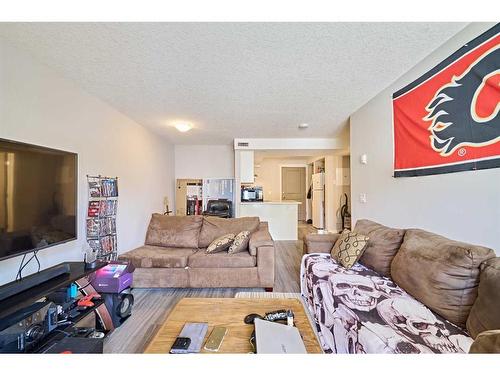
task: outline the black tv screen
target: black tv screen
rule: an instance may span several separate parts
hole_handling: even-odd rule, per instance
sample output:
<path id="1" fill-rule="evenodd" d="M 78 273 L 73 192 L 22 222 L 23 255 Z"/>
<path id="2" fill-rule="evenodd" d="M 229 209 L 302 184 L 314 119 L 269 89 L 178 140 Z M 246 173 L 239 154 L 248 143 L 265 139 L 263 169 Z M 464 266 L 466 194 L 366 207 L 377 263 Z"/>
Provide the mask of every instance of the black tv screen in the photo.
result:
<path id="1" fill-rule="evenodd" d="M 77 235 L 77 154 L 38 146 L 0 139 L 0 260 L 33 251 L 42 249 L 75 239 Z"/>

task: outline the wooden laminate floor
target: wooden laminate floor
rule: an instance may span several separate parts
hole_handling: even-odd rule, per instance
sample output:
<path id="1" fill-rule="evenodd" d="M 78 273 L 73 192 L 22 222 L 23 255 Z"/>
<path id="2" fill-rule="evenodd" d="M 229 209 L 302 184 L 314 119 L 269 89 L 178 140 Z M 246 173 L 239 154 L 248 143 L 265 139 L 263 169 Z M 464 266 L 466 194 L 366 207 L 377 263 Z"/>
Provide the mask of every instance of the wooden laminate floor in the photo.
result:
<path id="1" fill-rule="evenodd" d="M 120 327 L 110 334 L 105 340 L 104 353 L 142 353 L 156 332 L 165 320 L 171 310 L 182 297 L 234 297 L 237 292 L 263 292 L 263 288 L 213 288 L 199 289 L 166 288 L 162 289 L 134 289 L 133 293 L 135 300 L 132 316 Z M 300 292 L 299 278 L 303 244 L 302 241 L 276 241 L 276 280 L 274 292 Z"/>

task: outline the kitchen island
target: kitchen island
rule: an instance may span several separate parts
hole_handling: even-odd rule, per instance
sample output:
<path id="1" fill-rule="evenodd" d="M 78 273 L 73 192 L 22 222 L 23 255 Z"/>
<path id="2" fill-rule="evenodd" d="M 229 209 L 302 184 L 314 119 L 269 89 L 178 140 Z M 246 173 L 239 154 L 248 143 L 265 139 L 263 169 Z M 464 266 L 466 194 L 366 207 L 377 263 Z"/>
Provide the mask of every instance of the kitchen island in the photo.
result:
<path id="1" fill-rule="evenodd" d="M 239 217 L 250 216 L 258 216 L 261 221 L 265 221 L 269 223 L 269 230 L 274 240 L 298 240 L 298 206 L 302 202 L 294 201 L 265 201 L 263 202 L 241 202 L 240 204 Z"/>

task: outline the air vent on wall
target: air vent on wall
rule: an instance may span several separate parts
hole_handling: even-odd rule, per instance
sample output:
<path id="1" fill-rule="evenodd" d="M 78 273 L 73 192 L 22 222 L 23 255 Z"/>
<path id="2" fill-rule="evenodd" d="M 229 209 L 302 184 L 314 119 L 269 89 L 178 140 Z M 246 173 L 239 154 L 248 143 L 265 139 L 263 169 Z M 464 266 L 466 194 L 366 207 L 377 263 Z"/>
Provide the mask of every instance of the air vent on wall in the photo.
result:
<path id="1" fill-rule="evenodd" d="M 249 143 L 247 142 L 239 142 L 237 143 L 238 147 L 249 147 Z"/>

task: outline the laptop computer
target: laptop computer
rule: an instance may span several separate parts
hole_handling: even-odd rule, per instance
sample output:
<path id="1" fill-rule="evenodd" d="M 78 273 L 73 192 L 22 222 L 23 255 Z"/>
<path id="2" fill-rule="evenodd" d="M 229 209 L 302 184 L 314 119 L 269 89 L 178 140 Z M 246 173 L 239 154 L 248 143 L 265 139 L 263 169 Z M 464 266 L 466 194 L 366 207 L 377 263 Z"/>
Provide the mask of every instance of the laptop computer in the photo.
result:
<path id="1" fill-rule="evenodd" d="M 255 326 L 256 344 L 256 348 L 257 354 L 306 354 L 307 352 L 303 341 L 297 328 L 279 323 L 271 322 L 260 319 L 255 319 L 254 322 Z"/>

